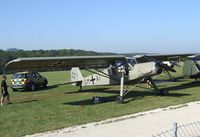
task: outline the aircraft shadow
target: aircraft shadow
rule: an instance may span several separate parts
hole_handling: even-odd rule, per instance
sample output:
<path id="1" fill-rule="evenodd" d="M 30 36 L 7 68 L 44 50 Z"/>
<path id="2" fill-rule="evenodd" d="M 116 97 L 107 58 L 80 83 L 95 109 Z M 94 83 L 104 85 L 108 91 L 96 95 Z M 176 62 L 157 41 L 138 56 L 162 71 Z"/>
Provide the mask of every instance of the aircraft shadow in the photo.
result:
<path id="1" fill-rule="evenodd" d="M 21 91 L 24 92 L 39 92 L 47 90 L 47 91 L 51 89 L 57 88 L 59 86 L 57 85 L 53 85 L 45 87 L 40 87 L 35 90 L 35 91 L 27 90 L 20 90 L 15 92 L 19 92 L 20 94 Z"/>
<path id="2" fill-rule="evenodd" d="M 186 83 L 176 86 L 166 87 L 168 88 L 163 88 L 161 89 L 169 91 L 172 90 L 178 90 L 187 89 L 193 87 L 199 87 L 200 86 L 200 82 L 189 82 L 191 83 Z"/>
<path id="3" fill-rule="evenodd" d="M 26 100 L 28 101 L 24 101 L 15 103 L 15 104 L 19 104 L 30 103 L 40 101 L 38 100 Z"/>
<path id="4" fill-rule="evenodd" d="M 96 89 L 85 89 L 82 91 L 78 91 L 66 92 L 62 93 L 65 94 L 77 94 L 75 93 L 79 94 L 88 92 L 99 93 L 114 93 L 118 94 L 119 92 L 114 91 L 114 92 L 107 90 L 111 88 L 98 88 Z"/>
<path id="5" fill-rule="evenodd" d="M 150 96 L 158 96 L 155 92 L 147 91 L 134 91 L 129 93 L 128 93 L 126 97 L 125 95 L 125 103 L 129 103 L 128 102 L 143 98 L 143 97 Z M 81 106 L 88 105 L 94 105 L 93 99 L 91 98 L 92 99 L 80 100 L 81 101 L 68 102 L 62 103 L 65 105 L 77 105 Z M 117 95 L 110 96 L 106 97 L 101 97 L 103 98 L 103 102 L 102 103 L 114 102 L 116 101 L 116 97 L 118 96 L 119 92 L 115 91 L 105 91 L 108 92 L 115 92 Z M 187 96 L 191 94 L 177 93 L 169 93 L 165 96 L 174 97 L 178 97 Z"/>

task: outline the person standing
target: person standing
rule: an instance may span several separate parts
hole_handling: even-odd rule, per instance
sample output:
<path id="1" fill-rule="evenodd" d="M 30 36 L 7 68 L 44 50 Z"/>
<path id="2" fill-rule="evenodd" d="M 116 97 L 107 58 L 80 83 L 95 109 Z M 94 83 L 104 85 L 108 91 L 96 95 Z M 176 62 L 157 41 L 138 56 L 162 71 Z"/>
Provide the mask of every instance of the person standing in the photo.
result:
<path id="1" fill-rule="evenodd" d="M 7 98 L 7 101 L 10 105 L 10 102 L 8 90 L 8 86 L 6 82 L 6 76 L 4 75 L 2 76 L 1 89 L 2 94 L 1 101 L 1 105 L 4 105 L 4 99 Z"/>

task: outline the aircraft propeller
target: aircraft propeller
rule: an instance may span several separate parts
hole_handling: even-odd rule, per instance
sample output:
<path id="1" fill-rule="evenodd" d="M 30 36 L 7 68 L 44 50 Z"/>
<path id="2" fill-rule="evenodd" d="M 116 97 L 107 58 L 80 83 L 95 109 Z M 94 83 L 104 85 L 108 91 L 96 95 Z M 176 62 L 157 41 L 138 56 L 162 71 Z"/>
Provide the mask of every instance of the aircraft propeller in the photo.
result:
<path id="1" fill-rule="evenodd" d="M 156 63 L 156 65 L 162 68 L 163 68 L 163 70 L 172 72 L 176 72 L 175 68 L 174 70 L 173 67 L 171 67 L 166 64 L 165 64 L 161 61 L 159 61 L 146 55 L 144 55 L 145 57 Z"/>
<path id="2" fill-rule="evenodd" d="M 175 72 L 177 71 L 172 68 L 174 67 L 171 67 L 166 64 L 162 63 L 161 67 L 165 70 L 168 71 Z"/>

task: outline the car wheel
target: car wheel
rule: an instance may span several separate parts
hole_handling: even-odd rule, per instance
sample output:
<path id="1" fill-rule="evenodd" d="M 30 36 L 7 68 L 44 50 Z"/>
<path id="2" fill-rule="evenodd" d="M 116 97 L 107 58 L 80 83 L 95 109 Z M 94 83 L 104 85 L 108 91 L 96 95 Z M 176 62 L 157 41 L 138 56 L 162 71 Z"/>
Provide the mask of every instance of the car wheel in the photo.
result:
<path id="1" fill-rule="evenodd" d="M 47 87 L 47 83 L 48 83 L 46 79 L 43 85 L 43 87 L 47 88 L 45 87 Z"/>
<path id="2" fill-rule="evenodd" d="M 32 83 L 30 89 L 32 90 L 30 91 L 35 91 L 36 89 L 36 87 L 34 83 Z"/>

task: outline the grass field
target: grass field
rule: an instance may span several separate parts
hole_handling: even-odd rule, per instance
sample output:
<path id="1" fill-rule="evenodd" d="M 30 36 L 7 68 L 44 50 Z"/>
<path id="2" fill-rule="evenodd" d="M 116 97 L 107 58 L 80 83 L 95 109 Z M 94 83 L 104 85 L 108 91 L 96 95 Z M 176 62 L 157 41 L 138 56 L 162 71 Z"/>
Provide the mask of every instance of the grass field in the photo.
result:
<path id="1" fill-rule="evenodd" d="M 81 124 L 97 121 L 103 120 L 109 118 L 125 115 L 167 106 L 180 104 L 188 102 L 200 100 L 200 92 L 199 83 L 195 83 L 191 80 L 185 79 L 181 79 L 177 82 L 173 83 L 168 83 L 160 84 L 159 87 L 170 91 L 167 96 L 158 96 L 150 89 L 140 88 L 136 88 L 126 96 L 126 104 L 117 104 L 115 101 L 116 97 L 119 93 L 119 86 L 100 86 L 84 87 L 84 92 L 78 92 L 79 87 L 75 87 L 70 85 L 64 85 L 60 84 L 68 81 L 69 77 L 69 72 L 59 71 L 61 72 L 54 72 L 42 73 L 42 75 L 47 77 L 49 81 L 49 85 L 47 89 L 43 88 L 37 91 L 33 92 L 28 91 L 22 92 L 13 92 L 9 89 L 11 97 L 11 100 L 13 104 L 0 107 L 0 137 L 17 137 L 35 133 L 47 131 L 71 126 Z M 92 104 L 92 96 L 102 96 L 107 98 L 107 102 L 100 104 Z M 166 77 L 161 76 L 157 79 L 166 79 Z M 176 77 L 180 76 L 180 71 L 177 72 Z M 146 85 L 141 84 L 142 88 Z"/>

